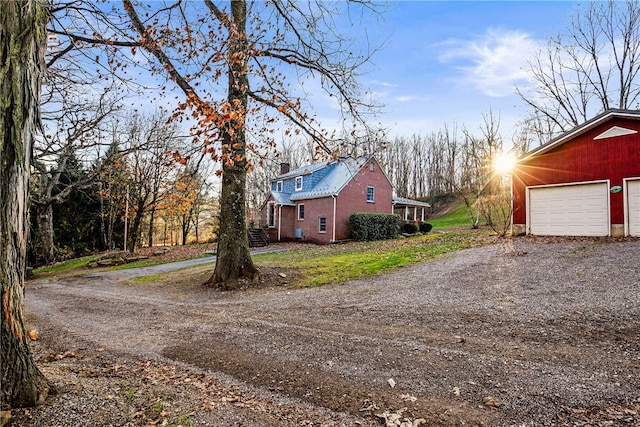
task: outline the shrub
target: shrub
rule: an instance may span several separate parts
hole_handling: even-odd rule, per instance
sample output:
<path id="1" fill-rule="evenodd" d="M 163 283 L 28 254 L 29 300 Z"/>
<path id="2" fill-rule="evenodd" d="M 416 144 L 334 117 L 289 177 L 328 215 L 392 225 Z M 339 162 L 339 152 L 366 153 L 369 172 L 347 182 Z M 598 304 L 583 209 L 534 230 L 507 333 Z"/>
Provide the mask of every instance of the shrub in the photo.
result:
<path id="1" fill-rule="evenodd" d="M 512 201 L 510 195 L 493 195 L 480 198 L 475 202 L 474 207 L 478 209 L 480 216 L 484 218 L 493 231 L 495 231 L 499 236 L 504 237 L 510 230 L 512 214 Z"/>
<path id="2" fill-rule="evenodd" d="M 395 214 L 356 213 L 351 215 L 349 220 L 352 238 L 359 240 L 379 240 L 388 239 L 396 237 L 400 224 L 400 216 Z"/>
<path id="3" fill-rule="evenodd" d="M 418 225 L 415 223 L 410 222 L 403 225 L 403 231 L 408 234 L 412 234 L 416 233 L 419 229 Z"/>
<path id="4" fill-rule="evenodd" d="M 429 233 L 432 229 L 432 225 L 428 223 L 422 222 L 419 223 L 419 228 L 420 232 L 425 233 Z"/>

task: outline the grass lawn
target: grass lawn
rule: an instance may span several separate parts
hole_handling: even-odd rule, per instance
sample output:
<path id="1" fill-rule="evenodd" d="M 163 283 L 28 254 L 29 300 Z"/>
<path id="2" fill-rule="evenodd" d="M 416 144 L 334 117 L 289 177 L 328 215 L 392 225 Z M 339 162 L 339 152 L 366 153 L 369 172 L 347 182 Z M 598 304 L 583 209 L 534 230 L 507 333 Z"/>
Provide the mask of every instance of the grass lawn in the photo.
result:
<path id="1" fill-rule="evenodd" d="M 431 218 L 426 221 L 434 226 L 434 230 L 438 230 L 462 227 L 471 227 L 471 221 L 468 209 L 462 201 L 449 213 L 437 218 Z"/>
<path id="2" fill-rule="evenodd" d="M 311 287 L 371 276 L 427 260 L 441 254 L 491 243 L 496 240 L 489 231 L 476 231 L 475 233 L 433 233 L 420 236 L 383 241 L 365 242 L 354 242 L 349 244 L 312 247 L 284 252 L 257 255 L 253 258 L 259 267 L 271 267 L 284 266 L 298 270 L 301 274 L 294 286 L 303 287 Z"/>

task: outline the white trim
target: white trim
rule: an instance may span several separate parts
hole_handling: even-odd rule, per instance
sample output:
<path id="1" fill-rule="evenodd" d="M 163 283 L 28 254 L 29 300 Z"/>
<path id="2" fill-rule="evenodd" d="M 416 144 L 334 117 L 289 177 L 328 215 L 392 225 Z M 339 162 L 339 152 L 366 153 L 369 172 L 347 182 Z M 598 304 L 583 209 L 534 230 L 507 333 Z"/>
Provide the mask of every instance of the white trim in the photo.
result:
<path id="1" fill-rule="evenodd" d="M 583 185 L 602 184 L 606 184 L 607 198 L 607 219 L 608 227 L 607 236 L 611 236 L 611 210 L 609 192 L 610 184 L 610 180 L 600 180 L 576 182 L 563 183 L 543 185 L 527 186 L 525 190 L 526 200 L 525 199 L 526 207 L 526 222 L 525 226 L 526 234 L 531 234 L 531 213 L 530 192 L 532 189 L 558 187 L 566 187 Z"/>
<path id="2" fill-rule="evenodd" d="M 375 186 L 367 186 L 366 189 L 366 202 L 369 203 L 375 203 Z M 369 200 L 369 189 L 373 190 L 372 191 L 372 198 L 373 199 Z"/>
<path id="3" fill-rule="evenodd" d="M 327 232 L 327 217 L 324 215 L 318 217 L 318 233 L 321 234 L 326 234 Z M 324 226 L 324 230 L 325 231 L 321 230 L 321 221 L 323 218 L 325 223 Z"/>
<path id="4" fill-rule="evenodd" d="M 636 130 L 625 128 L 618 126 L 612 126 L 612 127 L 593 138 L 595 140 L 611 138 L 619 136 L 629 135 L 638 133 Z"/>
<path id="5" fill-rule="evenodd" d="M 304 219 L 305 211 L 305 207 L 304 203 L 299 203 L 296 208 L 297 212 L 297 220 L 299 221 L 303 221 Z M 301 215 L 301 211 L 302 213 L 302 218 Z"/>
<path id="6" fill-rule="evenodd" d="M 294 190 L 297 191 L 302 191 L 303 187 L 303 176 L 298 176 L 294 178 Z M 299 186 L 298 184 L 299 182 Z"/>
<path id="7" fill-rule="evenodd" d="M 332 196 L 333 200 L 333 208 L 332 229 L 332 237 L 331 242 L 335 242 L 336 240 L 336 219 L 337 205 L 336 207 L 337 201 L 337 196 L 333 195 L 335 196 Z"/>
<path id="8" fill-rule="evenodd" d="M 278 180 L 276 183 L 276 192 L 282 192 L 283 190 L 283 182 L 282 180 Z"/>
<path id="9" fill-rule="evenodd" d="M 281 241 L 281 227 L 282 223 L 281 219 L 282 215 L 282 205 L 278 205 L 278 229 L 277 240 L 280 241 Z"/>
<path id="10" fill-rule="evenodd" d="M 631 177 L 623 179 L 623 200 L 624 222 L 624 236 L 630 236 L 630 223 L 629 208 L 630 210 L 629 202 L 628 183 L 631 181 L 640 181 L 640 177 Z"/>
<path id="11" fill-rule="evenodd" d="M 531 158 L 551 150 L 558 146 L 563 144 L 613 118 L 625 118 L 633 120 L 640 120 L 640 111 L 634 110 L 609 110 L 563 134 L 547 143 L 540 146 L 524 154 L 524 156 L 521 160 L 521 162 L 526 162 Z"/>
<path id="12" fill-rule="evenodd" d="M 270 201 L 267 205 L 267 227 L 270 228 L 275 228 L 276 226 L 276 211 L 275 207 L 276 203 L 274 201 Z M 270 221 L 272 216 L 271 214 L 271 210 L 273 210 L 273 221 L 271 224 Z"/>

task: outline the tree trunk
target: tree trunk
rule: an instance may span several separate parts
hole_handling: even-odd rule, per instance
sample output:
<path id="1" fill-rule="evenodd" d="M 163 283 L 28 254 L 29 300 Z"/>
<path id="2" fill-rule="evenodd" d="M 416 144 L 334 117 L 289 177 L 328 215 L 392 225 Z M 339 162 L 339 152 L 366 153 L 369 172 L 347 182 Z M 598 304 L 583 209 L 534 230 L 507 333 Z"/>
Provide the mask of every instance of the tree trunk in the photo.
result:
<path id="1" fill-rule="evenodd" d="M 130 227 L 129 240 L 131 244 L 129 250 L 133 254 L 138 243 L 138 238 L 141 234 L 140 229 L 142 222 L 142 218 L 144 214 L 145 201 L 141 199 L 138 203 L 135 215 Z"/>
<path id="2" fill-rule="evenodd" d="M 155 207 L 153 207 L 152 208 L 150 212 L 149 222 L 148 235 L 148 245 L 149 247 L 153 247 L 154 243 L 153 237 L 154 233 L 155 217 Z M 153 206 L 155 206 L 156 201 L 154 196 L 154 201 L 152 202 Z"/>
<path id="3" fill-rule="evenodd" d="M 50 263 L 55 261 L 55 247 L 54 238 L 53 215 L 53 206 L 49 203 L 45 204 L 36 204 L 36 218 L 39 235 L 39 245 L 40 243 L 39 255 L 45 263 Z"/>
<path id="4" fill-rule="evenodd" d="M 230 107 L 238 113 L 238 120 L 230 120 L 223 131 L 223 143 L 227 148 L 230 161 L 223 161 L 223 170 L 220 203 L 220 224 L 225 225 L 220 229 L 218 237 L 216 266 L 213 274 L 207 283 L 228 290 L 236 288 L 240 277 L 246 277 L 255 282 L 261 277 L 250 256 L 246 225 L 246 162 L 245 116 L 247 112 L 247 94 L 249 87 L 247 68 L 246 18 L 247 14 L 246 0 L 231 1 L 231 28 L 229 38 L 229 79 L 228 100 Z"/>
<path id="5" fill-rule="evenodd" d="M 0 399 L 3 406 L 16 407 L 31 406 L 43 402 L 49 391 L 47 381 L 34 364 L 30 351 L 24 319 L 24 277 L 26 261 L 26 244 L 28 233 L 28 197 L 31 154 L 34 137 L 38 124 L 40 90 L 46 42 L 46 2 L 35 0 L 0 1 L 0 277 L 2 305 L 0 319 L 1 327 L 0 367 L 2 372 Z"/>

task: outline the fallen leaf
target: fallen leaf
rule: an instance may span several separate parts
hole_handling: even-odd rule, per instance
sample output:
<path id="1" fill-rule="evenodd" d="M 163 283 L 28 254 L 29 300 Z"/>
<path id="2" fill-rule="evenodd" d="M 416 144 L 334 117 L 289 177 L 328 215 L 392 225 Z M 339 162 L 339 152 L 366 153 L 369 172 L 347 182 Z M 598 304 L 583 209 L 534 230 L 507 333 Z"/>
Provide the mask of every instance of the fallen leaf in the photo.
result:
<path id="1" fill-rule="evenodd" d="M 396 385 L 396 383 L 394 379 L 393 378 L 389 378 L 388 381 L 387 381 L 391 388 L 394 388 Z"/>
<path id="2" fill-rule="evenodd" d="M 35 330 L 29 330 L 28 332 L 28 336 L 31 341 L 33 341 L 37 340 L 38 336 L 39 336 L 39 332 L 38 331 L 34 329 Z"/>
<path id="3" fill-rule="evenodd" d="M 502 406 L 503 403 L 498 399 L 492 396 L 488 396 L 483 398 L 483 403 L 487 406 L 491 408 L 496 408 Z"/>
<path id="4" fill-rule="evenodd" d="M 413 402 L 417 401 L 417 397 L 407 394 L 401 394 L 401 399 L 405 401 L 408 401 Z"/>

